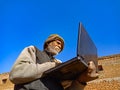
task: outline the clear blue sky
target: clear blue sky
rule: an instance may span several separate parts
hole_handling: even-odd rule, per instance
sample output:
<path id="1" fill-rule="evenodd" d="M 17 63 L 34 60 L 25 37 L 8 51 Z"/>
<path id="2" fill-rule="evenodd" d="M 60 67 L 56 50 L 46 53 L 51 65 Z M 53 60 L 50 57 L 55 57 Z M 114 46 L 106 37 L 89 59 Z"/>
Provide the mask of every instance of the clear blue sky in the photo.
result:
<path id="1" fill-rule="evenodd" d="M 78 23 L 81 22 L 84 26 L 95 44 L 97 48 L 98 52 L 98 56 L 105 56 L 115 54 L 120 54 L 120 35 L 119 37 L 120 31 L 120 0 L 0 0 L 0 32 L 1 30 L 0 37 L 0 43 L 1 41 L 0 48 L 1 46 L 0 55 L 0 73 L 2 73 L 9 72 L 13 64 L 20 53 L 24 47 L 31 45 L 35 45 L 36 46 L 41 50 L 43 49 L 43 44 L 45 39 L 51 34 L 56 33 L 60 35 L 64 38 L 65 42 L 65 47 L 63 51 L 56 57 L 64 61 L 71 59 L 76 53 L 76 44 L 78 27 Z"/>

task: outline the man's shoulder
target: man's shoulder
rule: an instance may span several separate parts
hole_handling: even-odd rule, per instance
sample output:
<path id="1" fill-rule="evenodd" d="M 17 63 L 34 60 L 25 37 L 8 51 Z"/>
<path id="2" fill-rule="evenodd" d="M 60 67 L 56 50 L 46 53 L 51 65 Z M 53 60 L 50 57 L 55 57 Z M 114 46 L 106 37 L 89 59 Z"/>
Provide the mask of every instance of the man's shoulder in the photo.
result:
<path id="1" fill-rule="evenodd" d="M 24 48 L 35 50 L 37 50 L 41 52 L 42 51 L 37 48 L 37 47 L 33 45 L 30 45 Z"/>
<path id="2" fill-rule="evenodd" d="M 25 48 L 37 48 L 37 47 L 33 45 L 30 45 Z"/>

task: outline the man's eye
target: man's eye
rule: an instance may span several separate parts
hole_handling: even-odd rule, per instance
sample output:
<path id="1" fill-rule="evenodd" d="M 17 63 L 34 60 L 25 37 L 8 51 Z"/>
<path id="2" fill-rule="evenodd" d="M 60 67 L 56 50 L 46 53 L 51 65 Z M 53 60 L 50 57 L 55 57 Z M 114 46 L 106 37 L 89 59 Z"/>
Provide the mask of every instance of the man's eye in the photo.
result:
<path id="1" fill-rule="evenodd" d="M 57 44 L 60 44 L 60 42 L 57 42 Z"/>

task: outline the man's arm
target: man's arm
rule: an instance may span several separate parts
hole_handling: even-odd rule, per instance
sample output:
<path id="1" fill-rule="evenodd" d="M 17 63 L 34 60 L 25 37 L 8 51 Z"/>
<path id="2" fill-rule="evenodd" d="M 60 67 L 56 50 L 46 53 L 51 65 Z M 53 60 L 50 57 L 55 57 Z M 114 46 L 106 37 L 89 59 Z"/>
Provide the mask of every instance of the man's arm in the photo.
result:
<path id="1" fill-rule="evenodd" d="M 30 47 L 25 48 L 21 53 L 17 59 L 14 65 L 13 66 L 11 71 L 10 72 L 9 77 L 10 81 L 14 83 L 15 84 L 17 84 L 29 82 L 41 77 L 44 71 L 45 71 L 51 68 L 55 67 L 55 63 L 53 62 L 46 62 L 41 64 L 37 63 L 36 62 L 36 48 L 34 46 L 30 46 Z"/>

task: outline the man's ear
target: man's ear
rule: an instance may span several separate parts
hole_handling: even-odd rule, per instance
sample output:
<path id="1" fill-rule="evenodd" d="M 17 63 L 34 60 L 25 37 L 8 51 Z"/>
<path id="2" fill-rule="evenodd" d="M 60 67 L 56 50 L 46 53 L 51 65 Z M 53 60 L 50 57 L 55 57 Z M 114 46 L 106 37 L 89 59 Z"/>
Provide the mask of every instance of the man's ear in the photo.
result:
<path id="1" fill-rule="evenodd" d="M 47 48 L 49 43 L 46 43 L 45 46 L 44 50 L 45 49 Z"/>

